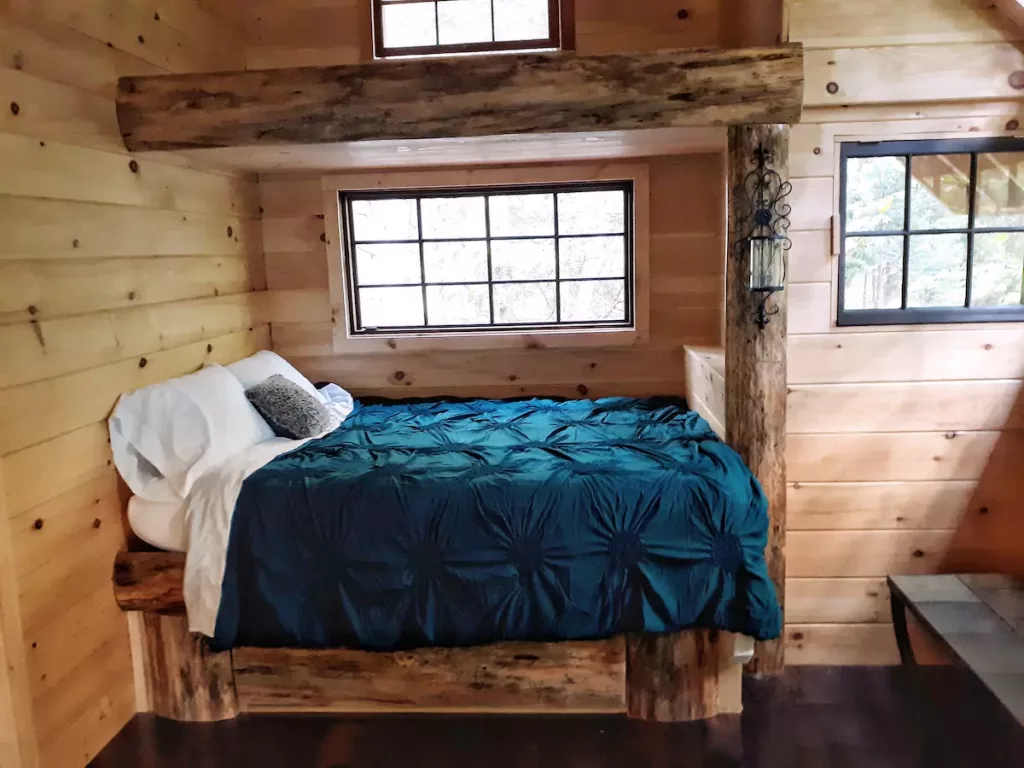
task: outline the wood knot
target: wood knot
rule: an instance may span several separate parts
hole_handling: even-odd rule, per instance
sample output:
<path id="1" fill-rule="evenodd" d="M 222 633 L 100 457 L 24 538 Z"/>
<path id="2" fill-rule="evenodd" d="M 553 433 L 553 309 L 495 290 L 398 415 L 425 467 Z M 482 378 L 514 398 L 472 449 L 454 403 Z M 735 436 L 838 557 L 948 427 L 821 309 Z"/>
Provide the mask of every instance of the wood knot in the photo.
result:
<path id="1" fill-rule="evenodd" d="M 80 240 L 78 239 L 74 239 L 72 243 L 72 247 L 76 249 L 80 247 Z"/>
<path id="2" fill-rule="evenodd" d="M 590 369 L 596 369 L 597 365 L 597 363 L 595 362 L 591 362 L 589 365 Z"/>
<path id="3" fill-rule="evenodd" d="M 989 514 L 990 510 L 987 506 L 982 506 L 979 510 L 979 514 L 984 515 L 985 515 Z"/>
<path id="4" fill-rule="evenodd" d="M 206 349 L 208 354 L 213 352 L 213 346 L 212 344 L 208 344 Z"/>
<path id="5" fill-rule="evenodd" d="M 1010 131 L 1015 131 L 1019 129 L 1020 124 L 1017 119 L 1012 119 L 1007 122 L 1005 126 L 1005 130 Z"/>
<path id="6" fill-rule="evenodd" d="M 792 486 L 794 490 L 798 490 L 802 487 L 800 483 L 795 481 L 792 485 Z"/>
<path id="7" fill-rule="evenodd" d="M 689 18 L 690 14 L 689 10 L 684 8 L 677 11 L 677 18 L 681 20 L 685 20 Z"/>
<path id="8" fill-rule="evenodd" d="M 145 44 L 145 39 L 144 35 L 140 34 L 137 37 L 138 43 L 143 44 Z"/>
<path id="9" fill-rule="evenodd" d="M 826 87 L 827 92 L 834 95 L 838 92 L 839 88 L 838 84 L 834 81 L 828 83 Z"/>
<path id="10" fill-rule="evenodd" d="M 229 238 L 233 237 L 234 233 L 233 227 L 229 225 L 227 228 L 227 235 Z"/>
<path id="11" fill-rule="evenodd" d="M 137 161 L 133 159 L 129 163 L 129 168 L 132 173 L 136 175 L 139 171 L 139 165 Z"/>
<path id="12" fill-rule="evenodd" d="M 98 518 L 96 518 L 92 523 L 92 528 L 94 529 L 98 529 L 102 526 L 102 521 Z"/>
<path id="13" fill-rule="evenodd" d="M 19 115 L 20 111 L 20 105 L 16 102 L 10 102 L 10 109 L 11 113 L 15 116 Z"/>
<path id="14" fill-rule="evenodd" d="M 326 235 L 325 233 L 320 235 L 320 241 L 326 243 Z"/>
<path id="15" fill-rule="evenodd" d="M 128 300 L 132 301 L 136 299 L 136 292 L 131 290 L 128 294 Z"/>
<path id="16" fill-rule="evenodd" d="M 405 379 L 405 373 L 402 371 L 396 371 L 394 375 L 394 379 L 398 381 L 401 381 Z"/>
<path id="17" fill-rule="evenodd" d="M 39 140 L 39 145 L 40 147 L 45 148 L 46 146 L 46 142 L 41 140 L 40 142 Z"/>
<path id="18" fill-rule="evenodd" d="M 397 349 L 397 343 L 393 340 L 388 340 L 387 345 L 390 349 Z"/>
<path id="19" fill-rule="evenodd" d="M 923 550 L 919 549 L 915 549 L 913 553 L 913 557 L 919 559 L 925 557 L 926 553 Z"/>
<path id="20" fill-rule="evenodd" d="M 38 313 L 38 309 L 35 305 L 31 305 L 27 308 L 29 313 L 29 314 L 34 316 Z"/>
<path id="21" fill-rule="evenodd" d="M 585 385 L 581 384 L 576 387 L 578 393 L 583 396 L 586 396 L 589 392 L 588 388 Z"/>
<path id="22" fill-rule="evenodd" d="M 519 377 L 514 374 L 512 374 L 508 376 L 508 380 L 512 382 L 513 382 L 517 381 Z"/>
<path id="23" fill-rule="evenodd" d="M 1010 74 L 1008 78 L 1008 83 L 1010 87 L 1016 90 L 1024 89 L 1024 70 L 1017 70 Z"/>
<path id="24" fill-rule="evenodd" d="M 263 206 L 259 206 L 259 214 L 262 215 L 265 213 L 264 207 Z"/>
<path id="25" fill-rule="evenodd" d="M 802 641 L 806 638 L 803 632 L 794 632 L 792 635 L 792 639 L 795 641 Z"/>
<path id="26" fill-rule="evenodd" d="M 32 527 L 36 530 L 40 530 L 44 527 L 44 522 L 41 518 L 35 520 Z"/>
<path id="27" fill-rule="evenodd" d="M 153 17 L 154 21 L 160 21 L 161 19 L 159 12 L 154 12 L 154 13 Z"/>
<path id="28" fill-rule="evenodd" d="M 145 368 L 148 364 L 148 360 L 144 357 L 139 360 L 138 366 L 140 369 Z"/>

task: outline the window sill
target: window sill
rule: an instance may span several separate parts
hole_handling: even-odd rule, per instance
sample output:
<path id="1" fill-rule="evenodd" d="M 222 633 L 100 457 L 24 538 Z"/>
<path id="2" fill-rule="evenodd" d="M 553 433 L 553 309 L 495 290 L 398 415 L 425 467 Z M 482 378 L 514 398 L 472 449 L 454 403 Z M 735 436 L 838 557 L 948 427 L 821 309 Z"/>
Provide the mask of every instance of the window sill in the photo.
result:
<path id="1" fill-rule="evenodd" d="M 506 333 L 488 332 L 476 333 L 470 332 L 446 334 L 433 333 L 420 335 L 408 334 L 389 336 L 379 334 L 352 336 L 342 327 L 336 329 L 333 338 L 333 351 L 337 354 L 373 354 L 399 351 L 410 353 L 491 350 L 550 349 L 621 347 L 641 345 L 648 341 L 647 334 L 635 328 L 618 328 L 603 330 L 543 330 L 531 332 L 518 331 Z"/>

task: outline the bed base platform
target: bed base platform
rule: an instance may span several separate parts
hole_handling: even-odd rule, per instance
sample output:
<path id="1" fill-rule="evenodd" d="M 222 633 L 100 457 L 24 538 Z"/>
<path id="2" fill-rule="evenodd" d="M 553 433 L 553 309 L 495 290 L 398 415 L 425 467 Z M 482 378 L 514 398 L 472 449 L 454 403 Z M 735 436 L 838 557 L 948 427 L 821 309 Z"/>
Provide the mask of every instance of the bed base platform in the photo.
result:
<path id="1" fill-rule="evenodd" d="M 185 555 L 160 552 L 119 553 L 114 566 L 114 594 L 120 608 L 134 614 L 131 622 L 140 708 L 179 721 L 207 722 L 234 718 L 241 712 L 320 712 L 343 713 L 388 712 L 559 713 L 624 713 L 636 718 L 667 722 L 700 720 L 741 712 L 742 667 L 753 647 L 749 639 L 724 632 L 694 630 L 668 635 L 635 635 L 596 641 L 548 643 L 505 643 L 469 648 L 429 648 L 406 652 L 378 653 L 346 649 L 319 650 L 242 648 L 222 653 L 211 652 L 204 638 L 188 633 L 182 589 Z"/>

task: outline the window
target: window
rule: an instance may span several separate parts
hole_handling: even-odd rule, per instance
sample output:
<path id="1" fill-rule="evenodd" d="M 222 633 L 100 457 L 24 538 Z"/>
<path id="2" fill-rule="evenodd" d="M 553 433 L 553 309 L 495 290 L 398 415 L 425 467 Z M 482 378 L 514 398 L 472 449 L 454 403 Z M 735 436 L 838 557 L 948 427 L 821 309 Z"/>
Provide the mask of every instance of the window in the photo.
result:
<path id="1" fill-rule="evenodd" d="M 571 20 L 562 20 L 560 0 L 435 0 L 428 2 L 420 0 L 373 0 L 375 55 L 379 57 L 549 49 L 565 48 L 562 30 L 571 26 Z"/>
<path id="2" fill-rule="evenodd" d="M 841 234 L 838 321 L 839 326 L 894 324 L 980 322 L 1024 320 L 1024 139 L 943 140 L 846 144 L 842 145 Z"/>
<path id="3" fill-rule="evenodd" d="M 351 335 L 420 335 L 433 333 L 632 328 L 634 323 L 633 213 L 633 181 L 613 181 L 554 185 L 341 192 L 348 313 Z"/>

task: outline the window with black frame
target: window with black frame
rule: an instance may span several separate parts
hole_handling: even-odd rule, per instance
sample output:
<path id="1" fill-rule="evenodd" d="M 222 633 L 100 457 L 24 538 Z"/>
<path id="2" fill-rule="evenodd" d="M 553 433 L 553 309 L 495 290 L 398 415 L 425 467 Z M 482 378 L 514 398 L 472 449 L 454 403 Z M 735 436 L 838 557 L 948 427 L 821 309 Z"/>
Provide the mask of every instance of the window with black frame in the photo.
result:
<path id="1" fill-rule="evenodd" d="M 599 329 L 632 327 L 634 315 L 633 227 L 633 185 L 631 181 L 545 186 L 341 193 L 351 334 L 415 335 L 440 332 L 503 332 L 539 329 Z"/>
<path id="2" fill-rule="evenodd" d="M 379 58 L 398 56 L 414 56 L 555 49 L 568 47 L 562 31 L 573 23 L 571 18 L 563 19 L 560 0 L 373 0 L 375 55 Z"/>
<path id="3" fill-rule="evenodd" d="M 840 326 L 1024 320 L 1024 139 L 996 138 L 842 144 L 841 155 L 841 249 L 837 322 Z"/>

